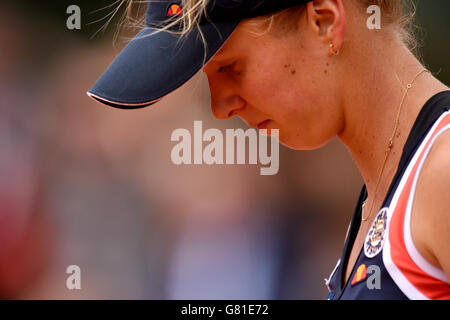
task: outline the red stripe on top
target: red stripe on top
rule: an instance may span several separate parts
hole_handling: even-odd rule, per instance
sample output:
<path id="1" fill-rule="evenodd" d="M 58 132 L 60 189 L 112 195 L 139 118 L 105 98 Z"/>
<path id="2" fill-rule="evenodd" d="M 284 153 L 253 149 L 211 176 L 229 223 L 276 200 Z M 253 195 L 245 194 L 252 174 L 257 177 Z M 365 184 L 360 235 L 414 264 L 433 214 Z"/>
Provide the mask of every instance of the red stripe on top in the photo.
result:
<path id="1" fill-rule="evenodd" d="M 446 115 L 439 123 L 416 162 L 400 195 L 390 223 L 389 231 L 389 235 L 391 250 L 391 258 L 397 267 L 412 285 L 424 295 L 429 298 L 434 300 L 441 299 L 450 300 L 450 284 L 435 278 L 425 272 L 417 266 L 408 253 L 405 243 L 404 236 L 404 223 L 408 199 L 412 188 L 413 181 L 420 163 L 425 153 L 433 139 L 441 129 L 450 123 L 450 115 Z"/>

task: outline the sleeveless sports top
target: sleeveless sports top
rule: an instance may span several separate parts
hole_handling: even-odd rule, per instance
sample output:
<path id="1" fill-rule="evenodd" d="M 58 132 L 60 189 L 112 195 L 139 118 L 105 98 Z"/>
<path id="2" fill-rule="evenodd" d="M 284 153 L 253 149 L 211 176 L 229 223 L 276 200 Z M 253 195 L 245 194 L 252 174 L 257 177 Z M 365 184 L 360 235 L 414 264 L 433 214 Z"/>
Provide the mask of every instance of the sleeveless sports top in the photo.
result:
<path id="1" fill-rule="evenodd" d="M 413 242 L 410 228 L 411 212 L 417 180 L 425 160 L 434 142 L 440 134 L 450 129 L 450 91 L 445 91 L 437 94 L 427 101 L 421 110 L 411 130 L 404 147 L 399 165 L 383 203 L 372 224 L 366 236 L 363 247 L 358 257 L 347 282 L 344 284 L 345 266 L 348 259 L 360 225 L 361 217 L 361 206 L 363 201 L 368 195 L 364 184 L 362 189 L 349 228 L 342 255 L 329 278 L 325 280 L 329 291 L 328 299 L 397 299 L 450 299 L 450 287 L 449 280 L 442 270 L 430 264 L 418 251 Z"/>

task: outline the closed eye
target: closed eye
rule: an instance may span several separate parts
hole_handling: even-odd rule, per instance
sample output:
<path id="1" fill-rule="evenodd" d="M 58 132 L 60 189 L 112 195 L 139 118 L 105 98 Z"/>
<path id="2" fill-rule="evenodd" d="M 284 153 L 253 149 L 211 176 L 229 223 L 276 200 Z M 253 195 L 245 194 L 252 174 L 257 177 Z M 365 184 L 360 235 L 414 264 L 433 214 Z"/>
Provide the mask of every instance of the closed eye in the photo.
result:
<path id="1" fill-rule="evenodd" d="M 233 67 L 235 66 L 236 62 L 231 63 L 233 64 L 224 65 L 226 66 L 221 66 L 217 71 L 218 73 L 222 73 L 226 72 L 233 71 Z"/>

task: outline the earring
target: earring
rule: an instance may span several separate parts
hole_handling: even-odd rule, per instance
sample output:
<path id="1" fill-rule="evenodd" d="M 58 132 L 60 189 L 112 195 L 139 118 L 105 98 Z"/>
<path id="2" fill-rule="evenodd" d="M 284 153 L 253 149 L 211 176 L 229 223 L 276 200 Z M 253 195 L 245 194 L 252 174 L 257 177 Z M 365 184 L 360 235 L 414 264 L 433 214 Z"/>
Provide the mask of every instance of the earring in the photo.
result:
<path id="1" fill-rule="evenodd" d="M 331 54 L 335 56 L 339 55 L 340 51 L 339 50 L 335 51 L 334 50 L 334 44 L 332 43 L 331 42 L 329 48 L 330 54 Z"/>

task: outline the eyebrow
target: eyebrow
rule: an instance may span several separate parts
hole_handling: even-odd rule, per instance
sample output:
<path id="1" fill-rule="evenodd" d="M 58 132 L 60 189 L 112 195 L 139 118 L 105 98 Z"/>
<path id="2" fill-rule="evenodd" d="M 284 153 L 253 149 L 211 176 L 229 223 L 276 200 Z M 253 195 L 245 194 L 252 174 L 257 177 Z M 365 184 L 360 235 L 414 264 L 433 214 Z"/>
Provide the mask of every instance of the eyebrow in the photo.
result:
<path id="1" fill-rule="evenodd" d="M 219 59 L 229 51 L 229 47 L 228 49 L 226 46 L 222 46 L 224 47 L 220 48 L 218 52 L 215 52 L 217 53 L 213 56 L 213 60 L 214 59 L 220 58 Z"/>

